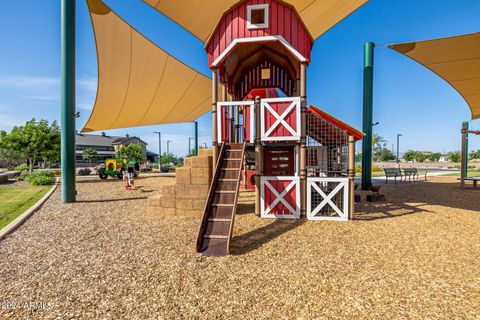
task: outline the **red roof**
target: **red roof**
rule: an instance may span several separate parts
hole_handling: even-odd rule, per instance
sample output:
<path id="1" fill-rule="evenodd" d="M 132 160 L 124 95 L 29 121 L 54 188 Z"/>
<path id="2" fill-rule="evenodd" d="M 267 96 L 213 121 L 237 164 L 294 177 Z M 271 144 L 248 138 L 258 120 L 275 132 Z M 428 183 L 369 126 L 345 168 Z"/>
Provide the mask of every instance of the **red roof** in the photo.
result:
<path id="1" fill-rule="evenodd" d="M 308 111 L 317 116 L 327 121 L 343 130 L 345 130 L 348 134 L 353 136 L 354 137 L 356 141 L 362 140 L 365 135 L 366 137 L 366 134 L 361 131 L 358 130 L 338 119 L 322 110 L 319 109 L 313 106 L 309 106 Z"/>

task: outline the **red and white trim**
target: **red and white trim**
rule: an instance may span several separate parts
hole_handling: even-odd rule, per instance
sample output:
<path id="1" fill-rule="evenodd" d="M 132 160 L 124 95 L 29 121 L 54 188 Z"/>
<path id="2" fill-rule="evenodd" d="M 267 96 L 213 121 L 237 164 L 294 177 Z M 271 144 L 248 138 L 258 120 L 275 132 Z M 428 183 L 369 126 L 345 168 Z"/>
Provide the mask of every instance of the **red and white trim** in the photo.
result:
<path id="1" fill-rule="evenodd" d="M 301 137 L 301 102 L 300 97 L 295 97 L 291 98 L 281 98 L 261 99 L 261 141 L 299 141 Z M 270 105 L 275 103 L 290 103 L 287 109 L 280 115 Z M 272 132 L 280 126 L 282 126 L 291 134 L 286 136 L 272 136 Z M 286 120 L 294 110 L 296 109 L 295 129 L 288 124 Z M 266 116 L 273 116 L 276 120 L 267 131 L 266 126 Z"/>
<path id="2" fill-rule="evenodd" d="M 265 42 L 278 41 L 289 51 L 296 57 L 298 61 L 303 62 L 309 61 L 289 43 L 284 37 L 278 35 L 276 36 L 250 37 L 251 38 L 238 38 L 232 41 L 228 46 L 218 57 L 212 64 L 212 67 L 217 67 L 229 54 L 234 48 L 237 44 L 250 43 L 258 43 Z"/>

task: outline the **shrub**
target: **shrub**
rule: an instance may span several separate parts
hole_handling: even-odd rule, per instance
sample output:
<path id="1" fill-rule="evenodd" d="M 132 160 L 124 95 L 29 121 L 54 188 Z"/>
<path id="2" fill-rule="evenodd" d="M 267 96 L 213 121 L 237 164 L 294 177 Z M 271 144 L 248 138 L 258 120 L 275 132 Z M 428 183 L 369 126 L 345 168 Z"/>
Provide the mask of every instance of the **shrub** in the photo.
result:
<path id="1" fill-rule="evenodd" d="M 22 164 L 21 164 L 15 167 L 15 170 L 18 171 L 29 171 L 29 167 L 28 164 L 24 163 Z"/>
<path id="2" fill-rule="evenodd" d="M 27 176 L 25 180 L 31 185 L 36 186 L 44 185 L 48 185 L 52 184 L 55 180 L 55 178 L 53 172 L 45 171 L 39 171 L 31 173 Z"/>
<path id="3" fill-rule="evenodd" d="M 28 175 L 29 174 L 25 171 L 22 171 L 20 175 L 15 178 L 16 181 L 25 181 L 25 180 Z"/>
<path id="4" fill-rule="evenodd" d="M 88 168 L 83 168 L 78 171 L 78 175 L 83 176 L 89 176 L 91 174 L 92 170 Z"/>

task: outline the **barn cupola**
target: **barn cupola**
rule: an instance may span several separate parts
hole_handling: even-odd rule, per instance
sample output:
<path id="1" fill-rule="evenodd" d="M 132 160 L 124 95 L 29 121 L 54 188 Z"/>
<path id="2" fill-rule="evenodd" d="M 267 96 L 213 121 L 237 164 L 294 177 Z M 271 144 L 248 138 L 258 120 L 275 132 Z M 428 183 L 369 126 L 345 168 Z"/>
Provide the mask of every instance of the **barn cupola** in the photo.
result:
<path id="1" fill-rule="evenodd" d="M 218 70 L 219 81 L 227 88 L 227 93 L 235 100 L 244 100 L 253 90 L 264 89 L 279 89 L 287 96 L 299 96 L 299 84 L 301 64 L 308 65 L 313 41 L 295 8 L 281 1 L 271 0 L 247 0 L 239 3 L 224 13 L 207 43 L 206 48 L 209 59 L 209 67 L 214 70 Z"/>

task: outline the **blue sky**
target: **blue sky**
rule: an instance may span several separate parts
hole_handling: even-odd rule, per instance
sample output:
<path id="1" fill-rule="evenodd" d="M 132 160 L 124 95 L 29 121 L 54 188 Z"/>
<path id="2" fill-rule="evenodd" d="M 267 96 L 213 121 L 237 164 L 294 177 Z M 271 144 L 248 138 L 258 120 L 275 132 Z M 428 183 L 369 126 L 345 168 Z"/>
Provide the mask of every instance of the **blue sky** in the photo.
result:
<path id="1" fill-rule="evenodd" d="M 445 82 L 426 69 L 403 56 L 383 46 L 385 44 L 437 38 L 480 31 L 480 0 L 370 0 L 367 4 L 332 29 L 316 41 L 308 71 L 307 95 L 308 103 L 322 108 L 361 130 L 362 108 L 362 65 L 363 45 L 367 40 L 377 43 L 375 68 L 374 120 L 381 123 L 374 129 L 389 141 L 389 147 L 396 143 L 396 133 L 402 133 L 401 152 L 410 149 L 442 152 L 460 149 L 460 122 L 470 119 L 470 112 L 463 98 Z M 6 130 L 33 117 L 56 120 L 60 118 L 59 92 L 60 58 L 60 0 L 25 0 L 21 1 L 1 1 L 0 10 L 0 130 Z M 167 51 L 204 74 L 209 74 L 207 59 L 202 43 L 140 0 L 106 1 L 104 2 L 138 30 Z M 97 70 L 95 44 L 85 0 L 77 0 L 77 107 L 81 114 L 76 127 L 81 130 L 89 115 L 95 99 Z M 193 136 L 193 124 L 179 124 L 108 131 L 113 135 L 131 134 L 142 137 L 153 151 L 158 151 L 158 141 L 153 131 L 162 131 L 164 140 L 163 151 L 166 147 L 165 140 L 172 140 L 171 151 L 183 156 L 188 150 L 188 138 Z M 205 115 L 200 120 L 200 142 L 210 143 L 211 129 L 210 115 Z M 471 139 L 471 148 L 480 148 L 480 137 Z M 471 128 L 480 129 L 480 120 L 471 122 Z"/>

